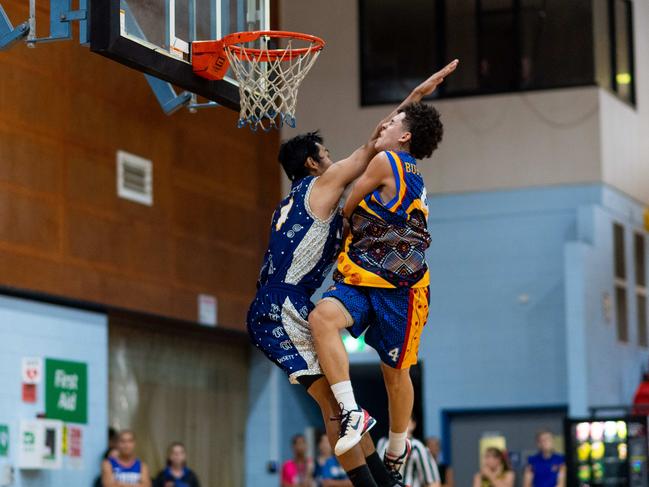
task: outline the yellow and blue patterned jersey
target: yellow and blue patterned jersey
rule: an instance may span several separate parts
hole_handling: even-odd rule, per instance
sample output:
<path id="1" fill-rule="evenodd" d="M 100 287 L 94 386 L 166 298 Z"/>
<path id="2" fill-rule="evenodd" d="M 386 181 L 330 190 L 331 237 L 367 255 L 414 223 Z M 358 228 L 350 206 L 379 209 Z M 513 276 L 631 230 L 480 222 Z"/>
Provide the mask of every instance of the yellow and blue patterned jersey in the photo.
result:
<path id="1" fill-rule="evenodd" d="M 352 214 L 350 220 L 350 233 L 345 241 L 344 248 L 339 257 L 334 279 L 348 284 L 381 288 L 424 287 L 429 284 L 429 276 L 425 256 L 426 249 L 430 246 L 430 236 L 427 229 L 428 208 L 426 198 L 426 189 L 415 159 L 406 152 L 386 151 L 396 183 L 396 194 L 389 202 L 382 201 L 379 190 L 366 195 Z"/>
<path id="2" fill-rule="evenodd" d="M 333 266 L 340 247 L 342 232 L 342 216 L 339 210 L 335 211 L 327 220 L 321 220 L 312 213 L 309 204 L 310 192 L 317 178 L 309 175 L 293 183 L 290 193 L 278 206 L 273 215 L 268 249 L 267 249 L 257 285 L 258 289 L 265 286 L 287 284 L 295 286 L 310 297 L 322 283 Z"/>

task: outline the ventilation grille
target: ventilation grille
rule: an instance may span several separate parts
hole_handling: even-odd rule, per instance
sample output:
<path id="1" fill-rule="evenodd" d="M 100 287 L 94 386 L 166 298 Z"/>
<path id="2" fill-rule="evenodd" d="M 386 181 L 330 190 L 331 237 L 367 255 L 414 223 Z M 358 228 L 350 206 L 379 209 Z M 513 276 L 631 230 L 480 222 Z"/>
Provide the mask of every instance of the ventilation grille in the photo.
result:
<path id="1" fill-rule="evenodd" d="M 146 205 L 152 206 L 153 202 L 152 165 L 151 161 L 123 151 L 117 151 L 117 180 L 118 196 L 122 198 Z"/>

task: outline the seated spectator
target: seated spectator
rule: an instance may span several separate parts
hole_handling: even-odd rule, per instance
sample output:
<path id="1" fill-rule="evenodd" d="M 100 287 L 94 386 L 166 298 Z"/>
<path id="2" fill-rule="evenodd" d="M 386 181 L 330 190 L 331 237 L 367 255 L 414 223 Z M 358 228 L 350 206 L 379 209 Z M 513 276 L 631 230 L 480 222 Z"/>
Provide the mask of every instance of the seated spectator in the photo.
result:
<path id="1" fill-rule="evenodd" d="M 134 433 L 129 430 L 119 432 L 117 444 L 117 455 L 114 457 L 109 457 L 102 462 L 102 476 L 101 478 L 103 487 L 151 487 L 150 477 L 148 468 L 146 464 L 136 457 L 135 452 L 136 441 Z"/>
<path id="2" fill-rule="evenodd" d="M 312 462 L 307 456 L 307 445 L 304 435 L 298 434 L 292 438 L 293 458 L 285 462 L 282 467 L 281 474 L 281 487 L 312 487 L 313 483 L 313 466 Z"/>
<path id="3" fill-rule="evenodd" d="M 536 442 L 539 450 L 537 454 L 528 458 L 528 464 L 525 469 L 524 478 L 524 487 L 563 487 L 565 484 L 565 477 L 566 469 L 564 456 L 555 452 L 554 447 L 554 436 L 552 432 L 548 430 L 540 430 L 536 436 Z"/>
<path id="4" fill-rule="evenodd" d="M 483 464 L 481 470 L 474 475 L 473 487 L 514 487 L 515 475 L 509 466 L 504 452 L 494 447 L 490 447 L 486 449 L 483 459 Z"/>
<path id="5" fill-rule="evenodd" d="M 327 435 L 323 433 L 318 436 L 318 456 L 316 459 L 314 471 L 314 477 L 317 487 L 353 487 L 351 482 L 333 454 Z"/>
<path id="6" fill-rule="evenodd" d="M 200 487 L 199 481 L 195 473 L 187 467 L 187 458 L 185 446 L 179 442 L 173 442 L 169 447 L 167 453 L 167 466 L 159 472 L 153 483 L 153 487 Z"/>
<path id="7" fill-rule="evenodd" d="M 454 487 L 454 477 L 451 465 L 441 460 L 441 444 L 439 438 L 435 437 L 429 437 L 426 442 L 427 446 L 433 457 L 437 465 L 441 483 L 441 487 Z"/>

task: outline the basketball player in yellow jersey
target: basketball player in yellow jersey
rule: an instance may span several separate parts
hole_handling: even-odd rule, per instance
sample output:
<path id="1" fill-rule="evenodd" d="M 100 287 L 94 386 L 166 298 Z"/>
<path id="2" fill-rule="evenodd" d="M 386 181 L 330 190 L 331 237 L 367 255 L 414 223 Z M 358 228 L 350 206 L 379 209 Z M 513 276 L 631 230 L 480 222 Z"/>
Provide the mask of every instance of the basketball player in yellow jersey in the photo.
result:
<path id="1" fill-rule="evenodd" d="M 408 368 L 417 362 L 419 338 L 428 316 L 428 292 L 429 276 L 424 254 L 430 243 L 427 224 L 426 190 L 416 160 L 429 157 L 441 141 L 443 129 L 439 114 L 435 109 L 421 103 L 414 103 L 403 108 L 383 126 L 375 146 L 378 152 L 356 184 L 344 208 L 344 215 L 350 219 L 350 231 L 333 277 L 336 282 L 326 293 L 309 318 L 321 367 L 343 412 L 339 439 L 334 452 L 340 456 L 359 442 L 362 436 L 363 410 L 356 404 L 349 376 L 349 362 L 339 334 L 346 327 L 355 338 L 367 329 L 366 342 L 377 350 L 382 361 L 382 370 L 388 394 L 390 411 L 390 426 L 389 443 L 384 462 L 396 477 L 410 450 L 407 440 L 407 429 L 414 401 L 414 394 Z M 454 61 L 451 72 L 458 64 Z"/>

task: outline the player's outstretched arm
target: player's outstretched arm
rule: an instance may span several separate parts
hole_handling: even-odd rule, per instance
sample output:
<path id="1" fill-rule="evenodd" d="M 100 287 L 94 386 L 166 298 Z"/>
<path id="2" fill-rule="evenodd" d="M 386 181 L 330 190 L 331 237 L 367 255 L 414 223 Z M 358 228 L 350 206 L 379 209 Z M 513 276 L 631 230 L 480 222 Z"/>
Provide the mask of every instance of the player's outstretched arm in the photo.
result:
<path id="1" fill-rule="evenodd" d="M 352 191 L 347 200 L 344 209 L 344 216 L 348 219 L 356 207 L 362 200 L 366 196 L 390 181 L 394 177 L 392 171 L 388 158 L 385 151 L 374 156 L 366 170 L 354 185 Z"/>
<path id="2" fill-rule="evenodd" d="M 382 126 L 396 114 L 398 110 L 411 103 L 417 102 L 430 94 L 457 68 L 459 61 L 456 59 L 430 77 L 414 89 L 410 94 L 399 106 L 377 125 L 367 143 L 355 151 L 347 158 L 331 166 L 316 182 L 310 198 L 310 207 L 319 218 L 326 218 L 335 209 L 346 187 L 364 173 L 372 159 L 376 154 L 375 143 L 380 133 Z M 389 173 L 389 163 L 385 157 L 386 168 Z M 361 197 L 356 203 L 360 202 Z"/>
<path id="3" fill-rule="evenodd" d="M 379 137 L 378 136 L 384 123 L 386 123 L 396 115 L 399 111 L 409 104 L 418 102 L 427 96 L 433 93 L 444 80 L 444 79 L 455 71 L 459 64 L 459 59 L 455 59 L 443 68 L 432 75 L 415 88 L 401 104 L 379 123 L 370 137 L 370 141 Z"/>
<path id="4" fill-rule="evenodd" d="M 373 141 L 366 144 L 355 151 L 347 158 L 334 164 L 325 171 L 314 184 L 310 197 L 309 204 L 316 216 L 323 219 L 329 216 L 333 210 L 337 207 L 344 191 L 348 184 L 349 184 L 361 175 L 376 152 Z"/>

